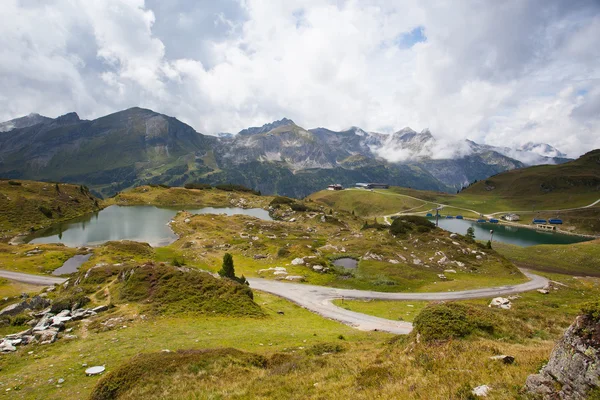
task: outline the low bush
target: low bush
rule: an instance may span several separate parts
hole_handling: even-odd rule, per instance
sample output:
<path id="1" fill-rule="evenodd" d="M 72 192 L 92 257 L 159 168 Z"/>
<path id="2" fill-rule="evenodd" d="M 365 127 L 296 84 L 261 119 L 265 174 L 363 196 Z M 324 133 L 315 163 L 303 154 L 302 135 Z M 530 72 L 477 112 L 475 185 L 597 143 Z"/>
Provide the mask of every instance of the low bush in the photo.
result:
<path id="1" fill-rule="evenodd" d="M 595 321 L 600 321 L 600 300 L 596 300 L 594 301 L 588 302 L 582 305 L 581 308 L 582 313 L 588 317 Z"/>
<path id="2" fill-rule="evenodd" d="M 317 343 L 304 351 L 309 355 L 319 355 L 335 353 L 339 353 L 345 350 L 344 346 L 340 344 L 336 343 Z"/>
<path id="3" fill-rule="evenodd" d="M 275 196 L 270 203 L 270 206 L 276 207 L 282 205 L 290 205 L 296 202 L 295 201 L 295 200 L 291 198 L 280 196 Z"/>
<path id="4" fill-rule="evenodd" d="M 420 233 L 426 233 L 430 231 L 435 228 L 435 224 L 423 217 L 417 216 L 408 215 L 406 216 L 399 216 L 393 219 L 393 221 L 389 228 L 392 235 L 397 236 L 403 235 L 407 233 L 412 231 L 416 231 Z"/>
<path id="5" fill-rule="evenodd" d="M 440 303 L 427 306 L 414 318 L 414 326 L 415 332 L 419 334 L 422 340 L 427 342 L 463 338 L 477 332 L 488 334 L 494 332 L 494 327 L 490 319 L 479 310 L 471 306 L 458 303 Z"/>
<path id="6" fill-rule="evenodd" d="M 219 185 L 215 185 L 215 188 L 219 190 L 228 191 L 245 192 L 253 194 L 259 196 L 261 195 L 260 191 L 256 191 L 242 185 L 232 184 L 217 184 Z"/>
<path id="7" fill-rule="evenodd" d="M 38 208 L 41 213 L 48 218 L 52 218 L 52 210 L 44 206 L 39 206 Z"/>
<path id="8" fill-rule="evenodd" d="M 66 294 L 56 299 L 52 304 L 50 312 L 55 314 L 60 312 L 64 310 L 70 310 L 74 309 L 81 308 L 90 302 L 89 298 L 81 294 Z"/>
<path id="9" fill-rule="evenodd" d="M 91 394 L 90 399 L 95 400 L 105 400 L 129 397 L 130 391 L 143 391 L 172 376 L 183 376 L 190 379 L 198 379 L 198 375 L 209 376 L 213 379 L 228 379 L 228 375 L 221 372 L 232 366 L 237 366 L 247 368 L 266 368 L 267 360 L 262 356 L 229 348 L 224 349 L 198 350 L 180 350 L 176 352 L 165 352 L 137 355 L 105 376 L 99 381 Z"/>
<path id="10" fill-rule="evenodd" d="M 21 182 L 13 181 L 14 180 L 9 180 L 8 183 L 9 185 L 16 186 L 21 186 L 22 184 Z"/>
<path id="11" fill-rule="evenodd" d="M 309 208 L 305 205 L 303 203 L 295 202 L 290 204 L 290 208 L 294 211 L 301 212 L 305 212 L 309 210 Z"/>
<path id="12" fill-rule="evenodd" d="M 184 186 L 185 189 L 190 189 L 207 190 L 212 189 L 212 186 L 210 184 L 200 183 L 186 183 Z"/>

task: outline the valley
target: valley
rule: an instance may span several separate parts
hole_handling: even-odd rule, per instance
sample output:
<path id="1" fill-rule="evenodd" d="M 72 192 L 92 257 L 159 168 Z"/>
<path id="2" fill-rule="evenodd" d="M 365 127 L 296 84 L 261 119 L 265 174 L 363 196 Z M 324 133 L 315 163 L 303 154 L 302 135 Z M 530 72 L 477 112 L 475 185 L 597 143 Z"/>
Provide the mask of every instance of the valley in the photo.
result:
<path id="1" fill-rule="evenodd" d="M 16 351 L 0 355 L 1 388 L 17 398 L 61 398 L 67 395 L 93 399 L 161 398 L 218 393 L 225 398 L 327 398 L 389 396 L 395 397 L 464 398 L 476 385 L 487 384 L 492 388 L 492 398 L 507 399 L 520 395 L 527 376 L 537 371 L 562 333 L 586 302 L 600 294 L 594 241 L 562 245 L 548 244 L 523 247 L 494 242 L 491 249 L 459 233 L 446 232 L 420 216 L 443 203 L 443 213 L 478 218 L 481 206 L 496 197 L 465 190 L 457 195 L 396 187 L 385 190 L 349 190 L 317 192 L 302 200 L 279 196 L 269 196 L 238 186 L 138 186 L 104 200 L 85 194 L 88 203 L 71 201 L 79 187 L 60 184 L 46 201 L 52 211 L 51 219 L 38 210 L 30 213 L 29 225 L 12 223 L 0 248 L 0 269 L 4 271 L 0 283 L 0 308 L 20 301 L 20 291 L 41 295 L 64 308 L 84 300 L 86 309 L 106 305 L 109 310 L 79 321 L 69 320 L 56 330 L 55 343 L 16 346 Z M 106 221 L 105 233 L 121 225 L 129 227 L 118 240 L 84 240 L 75 246 L 34 242 L 8 245 L 11 236 L 32 230 L 38 235 L 49 229 L 48 241 L 67 241 L 74 225 L 90 239 L 94 221 Z M 20 180 L 21 185 L 6 185 L 2 192 L 8 213 L 18 213 L 22 199 L 35 187 L 44 193 L 54 185 Z M 157 224 L 173 234 L 171 241 L 150 245 L 134 241 L 133 220 L 149 233 Z M 0 335 L 6 336 L 27 330 L 28 312 L 1 318 Z M 58 278 L 49 275 L 74 255 L 88 255 L 76 273 Z M 248 280 L 250 287 L 219 277 L 225 255 L 232 255 L 236 277 Z M 557 205 L 579 207 L 596 193 L 592 190 Z M 62 219 L 56 210 L 63 195 L 76 208 L 63 213 L 77 219 Z M 490 359 L 497 354 L 513 354 L 519 361 L 509 366 Z M 82 373 L 90 365 L 103 365 L 108 370 L 100 378 Z M 510 309 L 487 307 L 498 295 L 509 299 Z M 152 214 L 135 214 L 137 209 L 167 211 L 160 223 Z M 50 292 L 33 284 L 58 282 L 67 278 L 69 283 L 53 286 Z M 447 319 L 440 328 L 428 314 L 441 312 Z M 353 259 L 355 267 L 347 268 L 333 264 L 338 259 Z M 515 205 L 509 192 L 494 206 Z M 118 209 L 135 212 L 112 218 L 103 217 Z M 578 233 L 582 228 L 565 217 L 565 224 Z M 595 213 L 595 206 L 571 211 Z M 92 209 L 77 209 L 78 204 L 93 204 Z M 489 215 L 501 211 L 490 206 Z M 258 219 L 252 209 L 264 212 Z M 552 208 L 551 197 L 543 202 Z"/>

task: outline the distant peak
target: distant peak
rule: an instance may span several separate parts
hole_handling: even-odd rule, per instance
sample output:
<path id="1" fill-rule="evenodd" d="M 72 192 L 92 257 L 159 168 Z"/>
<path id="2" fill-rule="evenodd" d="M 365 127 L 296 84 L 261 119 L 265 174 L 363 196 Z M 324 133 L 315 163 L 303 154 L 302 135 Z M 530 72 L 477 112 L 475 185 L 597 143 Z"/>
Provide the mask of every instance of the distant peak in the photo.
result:
<path id="1" fill-rule="evenodd" d="M 71 112 L 60 116 L 56 118 L 56 121 L 61 122 L 78 122 L 81 120 L 76 112 Z"/>
<path id="2" fill-rule="evenodd" d="M 243 130 L 238 133 L 240 135 L 252 135 L 256 134 L 265 133 L 280 126 L 295 125 L 294 121 L 285 117 L 280 120 L 277 120 L 270 123 L 265 124 L 261 127 L 251 127 Z"/>

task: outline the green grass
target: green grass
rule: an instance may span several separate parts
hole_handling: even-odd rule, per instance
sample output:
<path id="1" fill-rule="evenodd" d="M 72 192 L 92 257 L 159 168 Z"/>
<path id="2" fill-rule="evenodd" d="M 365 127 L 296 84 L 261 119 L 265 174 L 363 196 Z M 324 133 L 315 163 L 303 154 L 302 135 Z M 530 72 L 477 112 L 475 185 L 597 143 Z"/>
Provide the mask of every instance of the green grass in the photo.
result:
<path id="1" fill-rule="evenodd" d="M 240 350 L 266 354 L 284 351 L 300 350 L 322 342 L 339 341 L 338 336 L 343 335 L 346 343 L 356 346 L 361 345 L 370 346 L 392 336 L 388 334 L 360 332 L 350 327 L 322 318 L 288 302 L 268 294 L 256 293 L 255 300 L 266 313 L 266 317 L 260 318 L 214 316 L 196 317 L 188 316 L 141 317 L 136 305 L 130 304 L 100 317 L 104 321 L 110 318 L 123 317 L 122 322 L 112 329 L 97 331 L 83 329 L 84 324 L 76 323 L 74 333 L 81 338 L 73 341 L 60 340 L 53 345 L 23 348 L 16 353 L 3 356 L 0 361 L 3 376 L 1 389 L 19 387 L 18 396 L 24 398 L 62 399 L 66 396 L 73 398 L 87 398 L 100 377 L 85 377 L 83 363 L 90 365 L 106 365 L 108 372 L 114 371 L 128 359 L 142 352 L 158 352 L 162 350 L 197 349 L 234 347 Z M 60 377 L 66 380 L 61 387 L 48 383 L 48 378 L 57 381 Z M 32 355 L 26 353 L 33 349 Z M 276 312 L 283 311 L 283 316 Z"/>
<path id="2" fill-rule="evenodd" d="M 393 214 L 418 207 L 427 207 L 424 201 L 404 197 L 396 196 L 390 196 L 385 193 L 377 191 L 373 191 L 349 189 L 341 191 L 321 191 L 313 194 L 307 197 L 313 201 L 321 203 L 328 207 L 349 212 L 354 211 L 357 216 L 369 217 Z"/>
<path id="3" fill-rule="evenodd" d="M 196 189 L 187 189 L 180 187 L 167 188 L 158 186 L 140 186 L 119 193 L 114 197 L 104 201 L 103 205 L 144 205 L 149 204 L 168 207 L 182 206 L 205 207 L 211 206 L 216 207 L 227 207 L 236 206 L 242 198 L 246 207 L 266 207 L 273 197 L 269 196 L 257 196 L 251 193 L 213 189 L 202 190 Z"/>
<path id="4" fill-rule="evenodd" d="M 0 225 L 0 239 L 7 239 L 18 234 L 40 229 L 59 222 L 68 220 L 98 210 L 100 206 L 97 199 L 83 186 L 68 184 L 59 184 L 20 180 L 16 181 L 0 180 Z"/>
<path id="5" fill-rule="evenodd" d="M 0 243 L 0 269 L 35 274 L 49 274 L 56 269 L 62 266 L 64 262 L 76 254 L 78 250 L 61 245 L 51 244 L 43 244 L 33 245 L 27 244 L 15 246 Z M 38 251 L 42 252 L 38 254 L 33 254 Z"/>
<path id="6" fill-rule="evenodd" d="M 395 301 L 395 302 L 380 300 L 343 300 L 339 299 L 333 301 L 334 304 L 348 310 L 375 316 L 388 319 L 412 322 L 418 313 L 430 302 L 424 301 Z"/>
<path id="7" fill-rule="evenodd" d="M 498 242 L 494 244 L 495 250 L 517 264 L 524 267 L 539 271 L 562 273 L 573 275 L 577 275 L 600 276 L 600 239 L 592 241 L 565 245 L 541 245 L 526 247 L 522 247 Z"/>

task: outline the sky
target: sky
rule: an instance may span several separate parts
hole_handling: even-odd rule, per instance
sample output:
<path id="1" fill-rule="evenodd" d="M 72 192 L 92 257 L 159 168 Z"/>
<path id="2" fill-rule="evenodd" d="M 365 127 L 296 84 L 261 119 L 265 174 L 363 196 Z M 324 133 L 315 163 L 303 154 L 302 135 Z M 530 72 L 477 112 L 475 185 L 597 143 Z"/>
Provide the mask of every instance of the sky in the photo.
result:
<path id="1" fill-rule="evenodd" d="M 325 127 L 338 131 L 356 125 L 367 131 L 390 133 L 408 126 L 418 131 L 427 128 L 440 140 L 468 139 L 495 146 L 518 146 L 528 142 L 550 143 L 573 158 L 600 145 L 600 0 L 302 0 L 3 0 L 0 15 L 0 122 L 34 112 L 53 117 L 74 111 L 87 120 L 138 105 L 181 119 L 202 133 L 234 132 L 287 117 L 306 128 Z"/>

